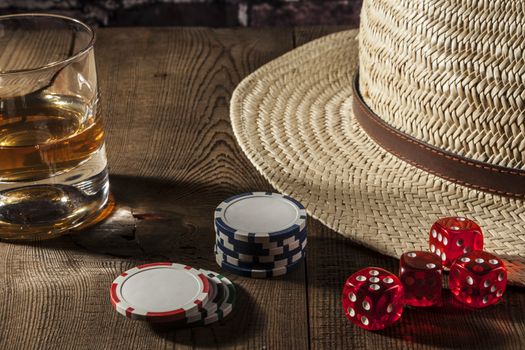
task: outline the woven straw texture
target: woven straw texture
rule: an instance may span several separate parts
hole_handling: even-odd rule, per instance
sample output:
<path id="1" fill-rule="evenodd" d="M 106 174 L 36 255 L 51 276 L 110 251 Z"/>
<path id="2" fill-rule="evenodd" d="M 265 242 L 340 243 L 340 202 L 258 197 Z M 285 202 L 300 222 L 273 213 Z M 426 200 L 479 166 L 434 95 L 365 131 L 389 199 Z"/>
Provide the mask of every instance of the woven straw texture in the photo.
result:
<path id="1" fill-rule="evenodd" d="M 386 152 L 372 141 L 360 128 L 353 116 L 351 106 L 351 80 L 357 68 L 358 52 L 357 31 L 349 31 L 328 36 L 305 45 L 265 65 L 244 80 L 234 92 L 231 105 L 231 120 L 238 142 L 251 161 L 276 189 L 300 200 L 307 208 L 309 214 L 336 231 L 355 241 L 380 252 L 397 257 L 407 250 L 428 250 L 428 230 L 438 217 L 461 215 L 475 219 L 484 231 L 486 249 L 498 255 L 505 260 L 509 269 L 509 279 L 514 284 L 525 286 L 525 210 L 522 202 L 481 192 L 457 185 L 420 170 Z"/>
<path id="2" fill-rule="evenodd" d="M 362 8 L 359 46 L 360 50 L 360 90 L 368 106 L 390 125 L 429 144 L 466 157 L 507 167 L 525 169 L 525 47 L 525 1 L 519 0 L 436 0 L 424 1 L 402 0 L 366 0 Z"/>

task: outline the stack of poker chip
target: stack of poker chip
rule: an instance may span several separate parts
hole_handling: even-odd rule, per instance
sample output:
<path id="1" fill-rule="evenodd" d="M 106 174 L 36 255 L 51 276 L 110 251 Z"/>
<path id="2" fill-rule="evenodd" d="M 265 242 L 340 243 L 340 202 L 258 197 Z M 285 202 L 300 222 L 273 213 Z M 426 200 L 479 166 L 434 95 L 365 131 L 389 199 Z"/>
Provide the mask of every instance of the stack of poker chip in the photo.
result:
<path id="1" fill-rule="evenodd" d="M 197 325 L 207 325 L 218 321 L 231 314 L 236 298 L 236 290 L 232 282 L 225 277 L 214 272 L 202 269 L 198 270 L 190 266 L 168 262 L 161 262 L 138 266 L 122 273 L 113 282 L 110 289 L 110 300 L 117 312 L 129 318 L 161 323 L 169 323 L 174 326 L 183 327 Z"/>
<path id="2" fill-rule="evenodd" d="M 305 208 L 297 201 L 291 197 L 275 193 L 263 192 L 251 192 L 234 196 L 223 201 L 216 209 L 214 218 L 216 235 L 215 251 L 217 264 L 227 271 L 246 277 L 263 278 L 283 275 L 297 268 L 305 256 L 305 248 L 307 243 L 306 214 Z"/>

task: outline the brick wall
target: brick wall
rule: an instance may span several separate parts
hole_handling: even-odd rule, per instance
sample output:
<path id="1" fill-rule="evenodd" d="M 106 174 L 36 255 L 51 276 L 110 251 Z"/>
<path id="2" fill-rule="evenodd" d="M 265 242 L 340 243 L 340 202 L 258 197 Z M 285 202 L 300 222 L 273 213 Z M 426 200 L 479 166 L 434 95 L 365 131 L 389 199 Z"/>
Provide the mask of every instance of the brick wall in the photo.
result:
<path id="1" fill-rule="evenodd" d="M 209 26 L 217 27 L 244 26 L 260 27 L 269 26 L 322 25 L 335 25 L 340 24 L 357 26 L 359 22 L 359 11 L 363 0 L 182 0 L 0 0 L 0 14 L 5 14 L 21 12 L 51 12 L 67 15 L 81 19 L 93 25 L 108 26 Z"/>

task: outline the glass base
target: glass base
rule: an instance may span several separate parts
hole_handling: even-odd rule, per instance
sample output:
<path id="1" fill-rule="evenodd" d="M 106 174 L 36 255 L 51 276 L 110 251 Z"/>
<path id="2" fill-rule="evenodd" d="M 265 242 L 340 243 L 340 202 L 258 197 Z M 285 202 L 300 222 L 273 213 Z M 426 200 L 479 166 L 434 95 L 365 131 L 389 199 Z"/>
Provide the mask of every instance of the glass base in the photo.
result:
<path id="1" fill-rule="evenodd" d="M 109 185 L 104 148 L 92 156 L 91 159 L 72 171 L 59 174 L 53 177 L 36 181 L 16 182 L 0 182 L 0 239 L 22 241 L 47 239 L 61 235 L 75 228 L 85 227 L 106 217 L 114 205 L 114 201 L 109 200 Z"/>
<path id="2" fill-rule="evenodd" d="M 106 219 L 113 213 L 116 207 L 116 203 L 114 197 L 110 191 L 106 205 L 98 212 L 88 218 L 78 226 L 70 229 L 70 231 L 75 232 L 82 231 L 104 221 Z"/>
<path id="3" fill-rule="evenodd" d="M 42 225 L 31 230 L 24 230 L 24 233 L 15 234 L 11 232 L 7 234 L 0 232 L 0 240 L 12 242 L 22 242 L 46 240 L 54 238 L 73 232 L 81 231 L 89 228 L 103 221 L 111 215 L 116 207 L 116 203 L 112 194 L 110 193 L 105 204 L 99 211 L 95 212 L 88 216 L 83 220 L 76 223 L 72 226 L 64 226 L 58 228 L 54 226 L 48 227 L 47 232 Z"/>

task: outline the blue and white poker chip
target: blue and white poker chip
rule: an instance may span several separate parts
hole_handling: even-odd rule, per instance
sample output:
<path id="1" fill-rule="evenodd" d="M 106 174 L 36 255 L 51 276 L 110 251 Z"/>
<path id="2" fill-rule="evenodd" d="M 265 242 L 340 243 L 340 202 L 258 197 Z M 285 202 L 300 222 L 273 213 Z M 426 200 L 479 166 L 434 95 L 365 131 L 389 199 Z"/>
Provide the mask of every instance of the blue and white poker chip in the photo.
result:
<path id="1" fill-rule="evenodd" d="M 248 242 L 237 240 L 226 234 L 219 228 L 215 226 L 215 231 L 217 236 L 226 242 L 236 246 L 253 249 L 258 249 L 262 250 L 267 249 L 275 249 L 279 247 L 287 246 L 292 245 L 298 241 L 302 241 L 306 237 L 307 229 L 305 228 L 300 232 L 292 235 L 284 239 L 279 241 L 267 242 Z"/>
<path id="2" fill-rule="evenodd" d="M 298 268 L 300 264 L 304 258 L 303 257 L 296 261 L 286 266 L 270 269 L 251 269 L 239 267 L 222 260 L 220 256 L 216 255 L 216 261 L 219 266 L 228 271 L 238 275 L 246 277 L 259 278 L 264 278 L 281 276 Z"/>
<path id="3" fill-rule="evenodd" d="M 267 192 L 251 192 L 241 194 L 231 197 L 220 203 L 216 209 L 214 218 L 216 227 L 218 227 L 222 233 L 236 240 L 253 243 L 258 242 L 262 243 L 280 241 L 302 231 L 306 226 L 306 220 L 307 216 L 305 208 L 297 201 L 291 197 L 275 193 Z"/>
<path id="4" fill-rule="evenodd" d="M 270 262 L 246 262 L 230 256 L 226 254 L 216 246 L 215 255 L 219 257 L 224 261 L 232 265 L 237 266 L 242 268 L 253 269 L 272 269 L 286 266 L 291 264 L 299 260 L 304 256 L 304 252 L 300 251 L 288 258 L 277 260 Z"/>
<path id="5" fill-rule="evenodd" d="M 258 256 L 267 256 L 286 255 L 297 250 L 303 243 L 307 239 L 306 236 L 299 240 L 294 241 L 288 245 L 267 249 L 256 247 L 258 246 L 247 244 L 248 245 L 233 244 L 226 240 L 220 235 L 217 235 L 216 238 L 220 243 L 224 247 L 234 252 L 244 254 Z"/>
<path id="6" fill-rule="evenodd" d="M 263 278 L 283 275 L 296 268 L 305 257 L 305 248 L 307 243 L 306 214 L 305 208 L 298 202 L 289 196 L 268 192 L 250 192 L 231 197 L 222 202 L 216 209 L 214 220 L 216 236 L 215 253 L 217 263 L 224 269 L 241 276 Z"/>
<path id="7" fill-rule="evenodd" d="M 286 259 L 291 257 L 299 252 L 304 251 L 307 244 L 307 239 L 305 239 L 300 246 L 294 249 L 286 251 L 285 253 L 276 255 L 257 255 L 240 253 L 229 248 L 225 246 L 221 240 L 219 239 L 216 240 L 216 247 L 220 250 L 226 255 L 233 257 L 241 261 L 248 262 L 256 263 L 261 263 L 274 262 L 280 260 Z"/>

